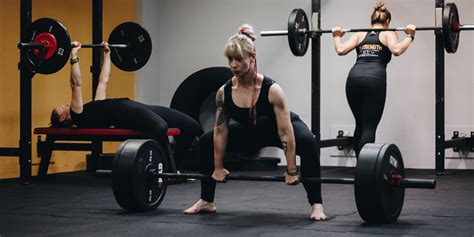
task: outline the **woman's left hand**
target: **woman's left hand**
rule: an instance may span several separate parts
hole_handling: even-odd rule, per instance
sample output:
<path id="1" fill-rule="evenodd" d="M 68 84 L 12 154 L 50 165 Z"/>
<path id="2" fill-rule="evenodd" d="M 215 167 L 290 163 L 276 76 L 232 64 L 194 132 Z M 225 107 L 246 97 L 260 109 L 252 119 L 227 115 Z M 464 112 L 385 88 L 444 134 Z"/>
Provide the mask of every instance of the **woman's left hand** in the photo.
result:
<path id="1" fill-rule="evenodd" d="M 340 26 L 337 26 L 332 28 L 332 33 L 333 37 L 342 37 L 345 33 Z"/>

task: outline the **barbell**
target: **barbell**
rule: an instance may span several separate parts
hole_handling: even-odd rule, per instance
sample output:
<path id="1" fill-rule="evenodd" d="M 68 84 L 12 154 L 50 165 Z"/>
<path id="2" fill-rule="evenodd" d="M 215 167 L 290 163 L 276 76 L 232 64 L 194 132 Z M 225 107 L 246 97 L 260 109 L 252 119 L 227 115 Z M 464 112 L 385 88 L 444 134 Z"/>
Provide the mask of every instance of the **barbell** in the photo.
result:
<path id="1" fill-rule="evenodd" d="M 20 49 L 22 54 L 27 58 L 27 62 L 33 72 L 44 74 L 51 74 L 60 70 L 67 62 L 72 48 L 71 39 L 65 26 L 60 22 L 54 19 L 48 18 L 41 18 L 33 21 L 28 31 L 28 37 L 31 42 L 20 42 L 17 47 Z M 114 28 L 109 37 L 108 42 L 111 49 L 111 62 L 118 68 L 125 71 L 136 71 L 145 65 L 151 56 L 152 46 L 150 35 L 145 29 L 138 24 L 133 22 L 125 22 Z M 101 44 L 82 44 L 81 48 L 94 48 L 103 47 Z"/>
<path id="2" fill-rule="evenodd" d="M 260 36 L 282 36 L 287 35 L 290 48 L 292 52 L 295 56 L 304 56 L 309 46 L 309 39 L 316 37 L 320 34 L 328 33 L 332 33 L 332 30 L 309 30 L 309 22 L 306 13 L 301 9 L 295 9 L 289 14 L 287 30 L 273 31 L 264 31 L 260 32 Z M 457 8 L 454 3 L 447 3 L 443 10 L 442 21 L 441 27 L 417 27 L 416 31 L 426 31 L 441 30 L 443 36 L 444 46 L 447 53 L 454 53 L 458 50 L 460 31 L 465 30 L 474 30 L 474 25 L 461 25 L 459 22 L 459 16 Z M 399 28 L 376 29 L 369 28 L 349 29 L 343 29 L 342 32 L 360 32 L 383 31 L 403 31 L 406 27 L 397 27 Z"/>
<path id="3" fill-rule="evenodd" d="M 47 34 L 48 40 L 40 39 L 41 43 L 19 43 L 18 46 L 19 49 L 27 49 L 25 48 L 32 49 L 38 49 L 37 55 L 42 50 L 48 50 L 48 48 L 52 48 L 51 42 L 52 36 L 51 34 Z M 81 44 L 81 48 L 102 48 L 105 46 L 102 44 Z M 126 44 L 108 44 L 109 48 L 126 48 L 129 46 Z M 72 43 L 71 43 L 71 47 L 77 47 Z"/>
<path id="4" fill-rule="evenodd" d="M 437 181 L 430 179 L 406 179 L 401 153 L 395 144 L 367 144 L 361 151 L 358 159 L 354 178 L 333 178 L 323 177 L 319 178 L 301 177 L 299 181 L 306 182 L 341 184 L 353 184 L 357 208 L 362 219 L 369 223 L 391 223 L 396 221 L 402 209 L 405 192 L 405 188 L 415 188 L 434 189 Z M 112 186 L 115 199 L 122 208 L 131 211 L 148 211 L 156 209 L 161 203 L 166 193 L 168 178 L 176 178 L 211 179 L 211 175 L 193 174 L 164 173 L 167 169 L 165 154 L 159 143 L 154 140 L 138 139 L 130 139 L 121 144 L 116 153 L 112 165 L 112 171 L 97 171 L 98 174 L 105 173 L 112 173 Z M 265 181 L 273 181 L 284 182 L 284 176 L 260 176 L 228 175 L 226 180 Z"/>

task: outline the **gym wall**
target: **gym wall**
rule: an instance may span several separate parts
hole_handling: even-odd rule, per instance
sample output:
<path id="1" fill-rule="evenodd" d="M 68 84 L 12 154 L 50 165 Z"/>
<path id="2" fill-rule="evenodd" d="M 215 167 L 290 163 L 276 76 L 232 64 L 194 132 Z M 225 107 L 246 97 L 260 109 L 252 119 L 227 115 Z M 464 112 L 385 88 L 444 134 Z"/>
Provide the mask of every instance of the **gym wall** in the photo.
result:
<path id="1" fill-rule="evenodd" d="M 18 147 L 19 139 L 20 83 L 17 65 L 19 61 L 19 52 L 16 46 L 19 41 L 19 11 L 20 3 L 16 0 L 0 0 L 0 29 L 2 37 L 0 39 L 0 50 L 2 57 L 0 57 L 0 129 L 2 133 L 0 140 L 0 147 Z M 32 20 L 44 17 L 53 18 L 63 23 L 69 31 L 71 39 L 87 43 L 92 43 L 92 1 L 54 0 L 33 0 L 32 15 Z M 70 90 L 69 81 L 70 65 L 66 64 L 64 68 L 52 75 L 42 75 L 38 74 L 33 77 L 32 98 L 32 128 L 48 126 L 51 111 L 55 106 L 70 102 Z M 115 26 L 126 21 L 135 21 L 135 0 L 103 0 L 103 39 L 107 40 L 110 33 Z M 112 66 L 111 77 L 108 88 L 108 97 L 126 97 L 135 98 L 135 73 L 123 72 Z M 54 151 L 52 157 L 52 163 L 49 169 L 49 173 L 85 170 L 85 152 Z M 85 102 L 92 100 L 92 75 L 89 70 L 92 63 L 92 50 L 83 48 L 80 52 L 80 61 L 83 84 L 83 97 Z M 0 157 L 0 178 L 19 177 L 18 157 Z M 37 137 L 33 136 L 32 142 L 33 160 L 33 175 L 36 175 L 39 161 L 36 152 L 36 145 Z M 106 143 L 103 151 L 114 152 L 118 144 Z"/>
<path id="2" fill-rule="evenodd" d="M 228 66 L 222 51 L 227 39 L 235 33 L 242 23 L 251 23 L 257 32 L 265 30 L 286 30 L 289 12 L 295 8 L 302 8 L 311 17 L 311 0 L 224 0 L 137 0 L 137 17 L 150 32 L 154 45 L 152 59 L 137 75 L 136 95 L 139 99 L 149 103 L 169 105 L 174 92 L 180 83 L 188 76 L 199 69 L 215 66 Z M 395 143 L 401 148 L 406 168 L 424 168 L 433 169 L 435 164 L 435 48 L 434 31 L 417 32 L 415 41 L 404 55 L 393 58 L 388 66 L 387 95 L 385 110 L 377 134 L 377 143 Z M 294 57 L 290 52 L 286 37 L 257 37 L 258 70 L 277 81 L 286 92 L 291 110 L 297 112 L 307 124 L 311 124 L 311 48 L 304 57 Z M 470 31 L 461 32 L 460 45 L 457 54 L 446 54 L 446 93 L 445 97 L 446 115 L 446 139 L 450 138 L 454 129 L 468 134 L 474 130 L 474 102 L 473 98 L 474 84 L 474 36 Z M 355 51 L 343 57 L 337 56 L 334 49 L 331 35 L 322 35 L 321 68 L 321 139 L 335 138 L 339 129 L 353 133 L 354 121 L 345 96 L 345 83 L 347 74 L 355 61 Z M 370 28 L 370 16 L 375 0 L 322 0 L 321 27 L 328 30 L 337 24 L 346 28 Z M 392 26 L 397 27 L 412 23 L 418 26 L 434 26 L 435 1 L 397 0 L 385 0 L 392 15 Z M 321 164 L 328 166 L 355 166 L 355 159 L 334 148 L 322 149 Z M 461 23 L 468 24 L 474 22 L 473 14 L 474 2 L 470 0 L 455 0 L 459 11 Z M 446 159 L 446 168 L 473 169 L 474 165 L 473 159 Z M 451 150 L 446 150 L 446 156 L 459 156 Z M 282 152 L 265 150 L 281 157 Z M 398 36 L 405 37 L 401 31 Z"/>

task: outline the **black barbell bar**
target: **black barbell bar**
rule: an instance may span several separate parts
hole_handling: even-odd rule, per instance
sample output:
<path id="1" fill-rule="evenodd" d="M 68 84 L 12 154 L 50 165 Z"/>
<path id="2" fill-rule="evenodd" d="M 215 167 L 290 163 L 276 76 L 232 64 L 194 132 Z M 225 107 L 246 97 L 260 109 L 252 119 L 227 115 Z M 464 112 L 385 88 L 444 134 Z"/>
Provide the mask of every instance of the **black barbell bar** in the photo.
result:
<path id="1" fill-rule="evenodd" d="M 394 174 L 389 180 L 393 180 L 390 185 L 399 186 L 405 188 L 435 189 L 436 185 L 436 181 L 432 179 L 406 179 Z M 147 172 L 147 176 L 150 178 L 164 178 L 187 179 L 212 179 L 211 175 L 198 174 L 186 173 L 160 173 L 155 169 L 149 169 Z M 339 178 L 335 177 L 333 178 L 323 177 L 319 178 L 313 177 L 300 177 L 299 182 L 321 183 L 336 184 L 355 184 L 355 178 Z M 259 176 L 237 175 L 228 175 L 224 180 L 245 181 L 265 181 L 284 182 L 286 177 L 282 176 Z"/>
<path id="2" fill-rule="evenodd" d="M 407 179 L 395 174 L 390 177 L 391 182 L 388 184 L 405 188 L 431 189 L 435 189 L 436 185 L 436 180 L 430 179 Z M 198 174 L 192 173 L 159 173 L 157 169 L 151 168 L 146 171 L 147 178 L 152 179 L 161 178 L 184 179 L 212 179 L 211 175 Z M 355 184 L 355 178 L 339 178 L 335 177 L 333 178 L 323 177 L 319 178 L 311 177 L 300 177 L 299 182 L 323 183 L 332 184 Z M 261 181 L 284 182 L 286 177 L 280 176 L 258 176 L 236 175 L 228 175 L 224 180 L 245 181 Z M 110 176 L 113 171 L 107 170 L 97 170 L 96 174 L 100 176 Z"/>

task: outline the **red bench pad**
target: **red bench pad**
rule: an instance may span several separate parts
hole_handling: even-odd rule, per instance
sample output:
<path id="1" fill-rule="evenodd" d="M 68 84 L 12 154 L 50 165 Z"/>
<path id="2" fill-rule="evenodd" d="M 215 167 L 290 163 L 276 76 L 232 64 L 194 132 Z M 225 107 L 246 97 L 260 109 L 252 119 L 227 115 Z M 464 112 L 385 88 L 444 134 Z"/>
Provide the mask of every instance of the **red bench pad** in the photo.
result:
<path id="1" fill-rule="evenodd" d="M 34 134 L 55 135 L 90 135 L 105 136 L 103 135 L 110 136 L 137 136 L 144 135 L 144 133 L 140 131 L 130 129 L 108 128 L 60 128 L 44 127 L 34 128 Z M 167 136 L 173 136 L 180 135 L 180 129 L 174 128 L 169 128 L 167 132 Z"/>

